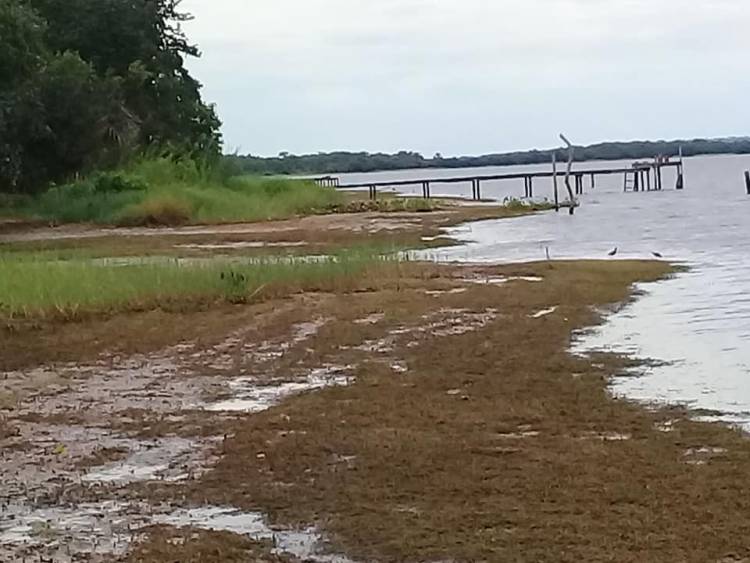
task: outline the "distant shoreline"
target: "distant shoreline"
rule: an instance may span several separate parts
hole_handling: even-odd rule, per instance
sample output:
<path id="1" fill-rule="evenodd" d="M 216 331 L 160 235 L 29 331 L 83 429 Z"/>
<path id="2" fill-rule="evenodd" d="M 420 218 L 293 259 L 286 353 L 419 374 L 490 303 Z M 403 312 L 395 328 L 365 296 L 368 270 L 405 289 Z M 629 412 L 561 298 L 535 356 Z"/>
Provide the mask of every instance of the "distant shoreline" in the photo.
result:
<path id="1" fill-rule="evenodd" d="M 428 159 L 418 153 L 403 151 L 393 154 L 358 152 L 339 152 L 301 155 L 283 154 L 277 157 L 265 157 L 229 155 L 225 158 L 231 162 L 244 174 L 296 175 L 316 175 L 379 172 L 418 169 L 440 169 L 495 167 L 540 164 L 550 163 L 554 152 L 561 163 L 567 159 L 567 152 L 563 147 L 475 156 L 449 157 L 436 156 Z M 704 139 L 646 142 L 612 142 L 576 147 L 575 162 L 614 160 L 631 160 L 650 159 L 658 155 L 677 156 L 681 148 L 685 157 L 695 156 L 734 155 L 750 154 L 750 136 L 731 139 Z"/>

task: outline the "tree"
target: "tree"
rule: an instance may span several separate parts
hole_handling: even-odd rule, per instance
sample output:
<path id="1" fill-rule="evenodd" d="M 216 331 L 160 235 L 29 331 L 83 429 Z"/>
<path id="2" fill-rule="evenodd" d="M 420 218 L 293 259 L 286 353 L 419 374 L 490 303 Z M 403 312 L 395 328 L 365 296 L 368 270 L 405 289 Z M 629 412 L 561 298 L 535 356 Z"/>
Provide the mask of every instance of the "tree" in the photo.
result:
<path id="1" fill-rule="evenodd" d="M 201 86 L 184 67 L 185 57 L 200 55 L 198 49 L 189 43 L 180 26 L 189 16 L 179 11 L 180 0 L 0 0 L 0 191 L 27 191 L 43 187 L 50 181 L 64 180 L 77 173 L 114 165 L 133 150 L 156 146 L 189 153 L 219 158 L 221 148 L 220 123 L 214 108 L 201 100 Z"/>
<path id="2" fill-rule="evenodd" d="M 170 144 L 182 150 L 205 153 L 219 153 L 221 145 L 220 122 L 213 107 L 204 103 L 200 94 L 201 84 L 191 76 L 184 65 L 185 58 L 200 56 L 199 48 L 189 43 L 180 25 L 192 17 L 180 11 L 180 0 L 33 0 L 34 5 L 49 23 L 47 41 L 55 52 L 73 51 L 92 64 L 99 76 L 116 76 L 123 79 L 124 99 L 127 106 L 138 118 L 140 128 L 139 139 L 142 145 Z"/>
<path id="3" fill-rule="evenodd" d="M 18 111 L 25 101 L 19 90 L 19 86 L 29 79 L 41 64 L 47 53 L 44 43 L 44 21 L 26 5 L 15 0 L 0 0 L 0 191 L 14 191 L 18 189 L 23 167 L 23 150 L 17 139 L 17 126 L 21 120 Z"/>

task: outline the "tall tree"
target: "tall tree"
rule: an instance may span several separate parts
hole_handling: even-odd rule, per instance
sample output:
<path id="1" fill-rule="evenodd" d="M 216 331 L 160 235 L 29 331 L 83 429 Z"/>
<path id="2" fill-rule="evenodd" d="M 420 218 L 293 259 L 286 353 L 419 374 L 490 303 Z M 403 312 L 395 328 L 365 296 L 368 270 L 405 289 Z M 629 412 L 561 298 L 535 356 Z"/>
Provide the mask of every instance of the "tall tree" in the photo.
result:
<path id="1" fill-rule="evenodd" d="M 185 58 L 200 56 L 199 50 L 187 40 L 180 24 L 192 18 L 179 10 L 181 0 L 33 0 L 34 5 L 49 24 L 48 43 L 57 52 L 74 51 L 92 64 L 100 76 L 114 75 L 124 79 L 125 103 L 140 120 L 140 141 L 145 144 L 172 144 L 182 149 L 218 152 L 220 147 L 219 121 L 214 109 L 203 102 L 200 91 L 202 85 L 191 76 L 185 66 Z"/>

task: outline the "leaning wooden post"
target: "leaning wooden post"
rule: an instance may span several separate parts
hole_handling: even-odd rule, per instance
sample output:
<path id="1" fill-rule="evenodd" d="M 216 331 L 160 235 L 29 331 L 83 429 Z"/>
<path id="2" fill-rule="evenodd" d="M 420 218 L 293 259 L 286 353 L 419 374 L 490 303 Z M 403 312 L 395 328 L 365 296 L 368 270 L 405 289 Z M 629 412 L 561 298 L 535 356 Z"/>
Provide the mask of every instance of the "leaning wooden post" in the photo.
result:
<path id="1" fill-rule="evenodd" d="M 575 211 L 576 201 L 570 183 L 570 178 L 574 156 L 574 148 L 570 141 L 566 138 L 564 134 L 560 134 L 560 137 L 567 146 L 568 148 L 568 159 L 565 178 L 565 183 L 570 200 L 570 207 L 569 212 L 572 216 Z"/>
<path id="2" fill-rule="evenodd" d="M 559 203 L 558 185 L 557 170 L 557 164 L 556 151 L 553 150 L 552 157 L 553 184 L 554 188 L 554 195 L 555 209 L 558 213 L 560 208 Z"/>

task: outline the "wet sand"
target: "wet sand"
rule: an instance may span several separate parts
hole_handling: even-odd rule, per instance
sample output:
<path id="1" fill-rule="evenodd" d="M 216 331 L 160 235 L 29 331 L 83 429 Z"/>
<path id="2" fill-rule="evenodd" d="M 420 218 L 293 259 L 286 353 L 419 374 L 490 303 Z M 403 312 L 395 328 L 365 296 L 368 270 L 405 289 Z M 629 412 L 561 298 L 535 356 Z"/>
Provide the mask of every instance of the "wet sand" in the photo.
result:
<path id="1" fill-rule="evenodd" d="M 682 409 L 647 408 L 611 398 L 607 388 L 609 377 L 622 371 L 628 362 L 615 356 L 576 357 L 569 352 L 571 334 L 600 321 L 596 310 L 628 300 L 631 284 L 669 276 L 668 264 L 626 261 L 553 263 L 480 267 L 406 263 L 384 268 L 345 293 L 281 295 L 260 303 L 178 312 L 155 311 L 83 320 L 74 324 L 44 323 L 0 333 L 1 407 L 0 560 L 109 561 L 332 561 L 738 561 L 749 555 L 746 480 L 750 463 L 750 442 L 722 425 L 693 422 Z M 423 234 L 422 216 L 412 216 L 413 231 Z"/>

